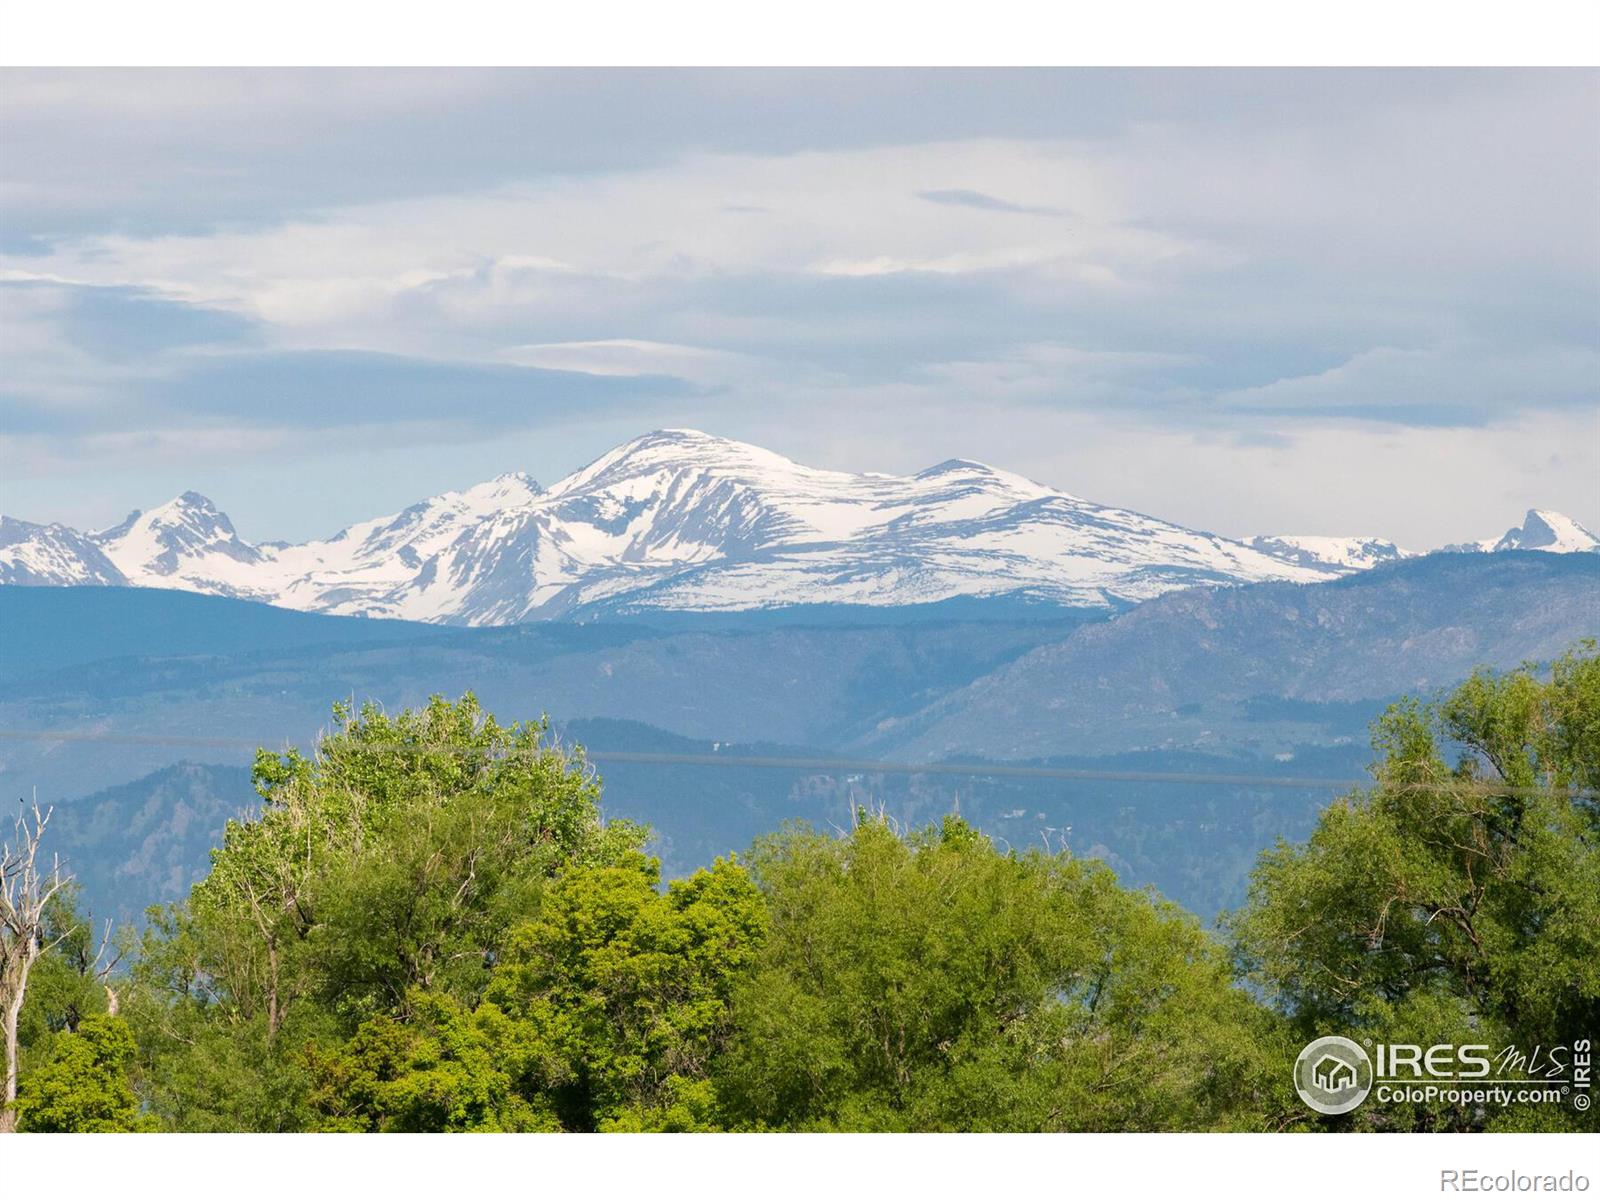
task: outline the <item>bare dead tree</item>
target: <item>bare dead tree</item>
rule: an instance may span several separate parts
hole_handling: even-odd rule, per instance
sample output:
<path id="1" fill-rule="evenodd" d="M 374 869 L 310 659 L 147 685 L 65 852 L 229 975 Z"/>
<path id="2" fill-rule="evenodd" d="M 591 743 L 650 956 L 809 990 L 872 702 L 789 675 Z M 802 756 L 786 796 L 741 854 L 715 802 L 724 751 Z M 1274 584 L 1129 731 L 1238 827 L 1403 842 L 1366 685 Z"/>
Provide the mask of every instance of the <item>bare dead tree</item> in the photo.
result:
<path id="1" fill-rule="evenodd" d="M 86 973 L 96 980 L 105 991 L 107 1002 L 107 1016 L 116 1017 L 119 1011 L 119 995 L 111 985 L 109 979 L 123 957 L 122 950 L 116 947 L 113 940 L 114 922 L 107 918 L 96 946 L 94 956 Z"/>
<path id="2" fill-rule="evenodd" d="M 12 840 L 0 845 L 0 1020 L 3 1024 L 5 1073 L 4 1092 L 0 1099 L 0 1133 L 13 1132 L 16 1121 L 15 1103 L 18 1085 L 18 1024 L 31 969 L 40 956 L 66 934 L 45 942 L 46 907 L 68 881 L 53 857 L 47 872 L 39 863 L 40 847 L 52 810 L 40 810 L 36 797 L 30 809 L 17 813 Z"/>

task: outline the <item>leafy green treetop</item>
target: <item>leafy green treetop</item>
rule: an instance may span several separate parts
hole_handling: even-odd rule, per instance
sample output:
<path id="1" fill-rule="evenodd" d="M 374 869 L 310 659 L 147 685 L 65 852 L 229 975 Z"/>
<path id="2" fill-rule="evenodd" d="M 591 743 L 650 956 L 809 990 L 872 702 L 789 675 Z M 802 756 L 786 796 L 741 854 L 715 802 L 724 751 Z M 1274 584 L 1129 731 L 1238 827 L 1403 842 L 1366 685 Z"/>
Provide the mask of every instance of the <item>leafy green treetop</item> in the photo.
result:
<path id="1" fill-rule="evenodd" d="M 549 743 L 543 723 L 501 726 L 469 696 L 391 715 L 374 706 L 334 708 L 335 728 L 310 757 L 294 752 L 258 755 L 254 774 L 265 807 L 254 820 L 230 822 L 207 877 L 195 886 L 187 903 L 155 915 L 136 973 L 139 986 L 129 1005 L 147 1058 L 162 1057 L 164 1069 L 150 1072 L 153 1108 L 178 1128 L 296 1129 L 311 1121 L 302 1051 L 307 1042 L 343 1038 L 375 1016 L 405 1018 L 418 995 L 445 995 L 471 1010 L 512 927 L 537 907 L 538 897 L 560 871 L 613 858 L 641 841 L 633 826 L 601 822 L 596 782 L 579 755 Z"/>
<path id="2" fill-rule="evenodd" d="M 1530 667 L 1503 674 L 1479 672 L 1436 702 L 1395 704 L 1375 726 L 1376 786 L 1326 808 L 1307 844 L 1281 844 L 1261 857 L 1245 907 L 1231 920 L 1240 968 L 1293 1015 L 1304 1037 L 1334 1032 L 1400 1042 L 1515 1045 L 1524 1052 L 1592 1037 L 1600 1025 L 1600 701 L 1600 658 L 1590 642 L 1556 661 L 1546 677 Z M 1444 1105 L 1428 1110 L 1363 1108 L 1343 1123 L 1427 1128 L 1547 1127 L 1552 1113 L 1513 1110 L 1492 1118 Z"/>
<path id="3" fill-rule="evenodd" d="M 1260 1127 L 1285 1104 L 1282 1086 L 1267 1077 L 1274 1020 L 1230 984 L 1227 961 L 1193 919 L 1167 903 L 1120 888 L 1104 866 L 1043 850 L 1006 854 L 956 817 L 905 838 L 883 820 L 865 820 L 843 840 L 796 828 L 762 842 L 752 861 L 770 910 L 770 936 L 735 999 L 736 1036 L 716 1079 L 733 1123 L 752 1127 L 829 1130 L 1092 1130 Z"/>

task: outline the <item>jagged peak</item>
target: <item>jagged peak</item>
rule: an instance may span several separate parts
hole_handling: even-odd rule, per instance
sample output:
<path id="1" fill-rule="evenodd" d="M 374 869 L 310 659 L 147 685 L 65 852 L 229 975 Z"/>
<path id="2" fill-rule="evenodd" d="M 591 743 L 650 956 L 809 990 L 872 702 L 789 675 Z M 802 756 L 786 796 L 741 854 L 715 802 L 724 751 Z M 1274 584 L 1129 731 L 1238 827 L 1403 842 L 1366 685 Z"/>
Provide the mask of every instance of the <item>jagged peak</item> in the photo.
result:
<path id="1" fill-rule="evenodd" d="M 149 510 L 134 509 L 117 525 L 99 531 L 91 535 L 97 538 L 111 538 L 121 535 L 140 522 L 155 524 L 165 523 L 175 520 L 183 521 L 195 515 L 218 518 L 225 524 L 228 520 L 214 502 L 199 492 L 188 490 Z"/>
<path id="2" fill-rule="evenodd" d="M 91 531 L 88 535 L 92 540 L 101 541 L 114 539 L 124 534 L 134 526 L 144 515 L 144 510 L 135 508 L 131 510 L 121 522 L 97 531 Z"/>
<path id="3" fill-rule="evenodd" d="M 489 482 L 498 483 L 510 483 L 521 484 L 535 491 L 542 490 L 540 485 L 532 475 L 524 471 L 514 470 L 501 473 Z"/>
<path id="4" fill-rule="evenodd" d="M 1291 534 L 1274 533 L 1254 535 L 1243 540 L 1249 545 L 1276 543 L 1311 547 L 1340 545 L 1390 547 L 1405 556 L 1412 553 L 1397 545 L 1392 539 L 1377 534 L 1352 535 Z"/>
<path id="5" fill-rule="evenodd" d="M 1414 553 L 1398 545 L 1390 539 L 1376 535 L 1263 534 L 1244 538 L 1244 544 L 1269 556 L 1298 565 L 1342 571 L 1363 569 L 1380 563 L 1414 557 Z"/>
<path id="6" fill-rule="evenodd" d="M 1594 533 L 1572 517 L 1556 510 L 1535 508 L 1527 511 L 1524 517 L 1524 528 L 1535 521 L 1552 530 L 1572 529 L 1594 537 Z"/>
<path id="7" fill-rule="evenodd" d="M 1541 549 L 1562 552 L 1600 548 L 1600 537 L 1569 516 L 1555 510 L 1531 508 L 1525 513 L 1523 523 L 1508 530 L 1493 548 L 1497 550 L 1510 549 Z"/>
<path id="8" fill-rule="evenodd" d="M 963 472 L 972 472 L 990 474 L 997 474 L 996 469 L 989 464 L 974 460 L 961 458 L 951 458 L 917 472 L 916 478 L 929 478 L 944 474 Z"/>
<path id="9" fill-rule="evenodd" d="M 0 513 L 0 527 L 4 527 L 48 531 L 62 531 L 78 535 L 78 530 L 59 522 L 34 522 Z"/>
<path id="10" fill-rule="evenodd" d="M 233 532 L 230 520 L 210 498 L 196 491 L 187 490 L 166 503 L 139 515 L 135 520 L 141 520 L 152 525 L 161 525 L 175 523 L 187 524 L 214 525 L 231 536 Z"/>
<path id="11" fill-rule="evenodd" d="M 425 511 L 443 501 L 465 502 L 469 508 L 482 507 L 493 509 L 514 507 L 545 494 L 540 484 L 528 473 L 520 471 L 508 471 L 500 474 L 489 480 L 458 491 L 449 492 L 414 506 L 407 511 Z"/>

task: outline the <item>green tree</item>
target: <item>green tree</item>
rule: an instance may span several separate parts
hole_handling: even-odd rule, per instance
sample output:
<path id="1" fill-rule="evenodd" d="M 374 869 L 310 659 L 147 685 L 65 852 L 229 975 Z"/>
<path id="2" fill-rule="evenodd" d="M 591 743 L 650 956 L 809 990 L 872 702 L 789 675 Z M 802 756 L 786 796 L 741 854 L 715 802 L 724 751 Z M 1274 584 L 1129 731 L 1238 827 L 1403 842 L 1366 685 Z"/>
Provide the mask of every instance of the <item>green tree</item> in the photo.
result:
<path id="1" fill-rule="evenodd" d="M 422 992 L 413 997 L 405 1021 L 384 1015 L 368 1020 L 349 1041 L 330 1051 L 309 1046 L 306 1063 L 315 1081 L 310 1103 L 317 1114 L 312 1127 L 322 1131 L 357 1132 L 535 1132 L 561 1129 L 547 1096 L 525 1096 L 518 1086 L 536 1049 L 528 1044 L 529 1031 L 506 1018 L 494 1005 L 485 1003 L 469 1014 L 450 997 Z"/>
<path id="2" fill-rule="evenodd" d="M 1386 1041 L 1537 1046 L 1569 1045 L 1600 1030 L 1600 710 L 1600 660 L 1591 641 L 1556 661 L 1545 676 L 1530 667 L 1502 674 L 1480 672 L 1432 704 L 1409 701 L 1393 706 L 1375 727 L 1376 787 L 1330 805 L 1305 845 L 1280 844 L 1262 856 L 1245 906 L 1231 921 L 1239 967 L 1294 1017 L 1301 1038 L 1334 1032 Z M 1488 1115 L 1443 1104 L 1424 1108 L 1366 1106 L 1332 1124 L 1378 1128 L 1596 1127 L 1592 1114 L 1519 1109 Z"/>
<path id="3" fill-rule="evenodd" d="M 1038 850 L 1006 854 L 955 817 L 939 826 L 904 838 L 882 820 L 865 820 L 843 840 L 793 828 L 760 844 L 751 861 L 770 910 L 770 936 L 735 1000 L 735 1038 L 715 1078 L 731 1120 L 753 1128 L 881 1130 L 1095 1130 L 1260 1127 L 1288 1108 L 1284 1085 L 1266 1074 L 1280 1030 L 1273 1017 L 1231 986 L 1226 958 L 1192 918 L 1160 900 L 1121 888 L 1104 866 Z"/>
<path id="4" fill-rule="evenodd" d="M 597 785 L 580 756 L 547 743 L 543 723 L 501 726 L 469 695 L 454 703 L 435 696 L 425 707 L 391 716 L 368 704 L 357 713 L 335 706 L 335 729 L 311 755 L 259 753 L 254 776 L 265 806 L 256 820 L 230 822 L 209 871 L 184 904 L 155 915 L 143 946 L 128 1007 L 147 1058 L 162 1057 L 162 1070 L 147 1072 L 150 1105 L 176 1128 L 296 1129 L 312 1120 L 303 1047 L 309 1042 L 337 1042 L 377 1015 L 405 1017 L 416 996 L 443 993 L 470 1010 L 481 993 L 511 928 L 537 907 L 538 894 L 565 868 L 609 860 L 640 843 L 639 830 L 600 821 Z"/>
<path id="5" fill-rule="evenodd" d="M 52 1042 L 50 1059 L 22 1076 L 17 1102 L 20 1129 L 27 1132 L 64 1132 L 87 1133 L 122 1132 L 150 1128 L 152 1123 L 139 1117 L 137 1102 L 128 1077 L 136 1052 L 135 1040 L 125 1020 L 98 1012 L 79 1019 L 74 1030 L 61 1032 Z"/>
<path id="6" fill-rule="evenodd" d="M 488 999 L 529 1026 L 541 1047 L 542 1087 L 549 1089 L 568 1129 L 700 1127 L 708 1121 L 710 1091 L 703 1082 L 730 1032 L 730 1002 L 734 987 L 748 969 L 765 934 L 765 906 L 744 868 L 729 858 L 659 891 L 659 863 L 636 853 L 621 864 L 570 872 L 550 894 L 535 920 L 517 930 L 487 992 Z"/>
<path id="7" fill-rule="evenodd" d="M 74 880 L 58 875 L 57 885 L 41 906 L 33 936 L 35 950 L 15 1024 L 17 1064 L 19 1079 L 55 1060 L 59 1040 L 73 1035 L 85 1019 L 105 1012 L 116 996 L 105 980 L 120 960 L 121 955 L 107 956 L 112 947 L 109 922 L 98 939 L 91 921 L 79 913 L 80 889 Z"/>
<path id="8" fill-rule="evenodd" d="M 28 991 L 19 1017 L 19 1038 L 23 1071 L 34 1061 L 48 1058 L 52 1037 L 64 1032 L 74 1032 L 83 1018 L 106 1011 L 110 995 L 104 978 L 116 963 L 104 961 L 110 938 L 97 939 L 91 920 L 79 913 L 79 885 L 69 881 L 46 904 L 40 941 L 50 948 L 41 953 L 30 974 Z"/>
<path id="9" fill-rule="evenodd" d="M 716 1100 L 707 1075 L 730 1032 L 730 997 L 764 936 L 764 905 L 744 869 L 728 859 L 661 890 L 657 861 L 634 851 L 615 864 L 573 867 L 540 899 L 536 916 L 513 932 L 480 1004 L 470 1014 L 451 998 L 415 998 L 404 1018 L 374 1017 L 335 1053 L 311 1053 L 317 1084 L 313 1097 L 323 1128 L 410 1131 L 444 1129 L 692 1130 L 714 1127 Z"/>

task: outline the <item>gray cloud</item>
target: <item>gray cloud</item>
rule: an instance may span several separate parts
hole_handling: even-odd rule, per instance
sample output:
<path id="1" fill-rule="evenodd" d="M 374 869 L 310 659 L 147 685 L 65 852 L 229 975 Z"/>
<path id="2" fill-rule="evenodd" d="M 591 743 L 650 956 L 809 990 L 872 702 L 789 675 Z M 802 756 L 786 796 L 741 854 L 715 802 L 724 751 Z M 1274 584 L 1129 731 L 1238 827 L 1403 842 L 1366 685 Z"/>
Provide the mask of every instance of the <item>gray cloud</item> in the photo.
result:
<path id="1" fill-rule="evenodd" d="M 937 204 L 973 208 L 986 211 L 1003 212 L 1033 216 L 1058 217 L 1066 215 L 1064 210 L 1052 207 L 1016 204 L 975 190 L 965 189 L 939 189 L 917 192 L 919 198 Z"/>
<path id="2" fill-rule="evenodd" d="M 113 363 L 146 358 L 172 350 L 209 345 L 237 345 L 258 340 L 262 323 L 243 316 L 170 299 L 147 287 L 82 286 L 44 281 L 0 282 L 0 325 L 15 329 L 21 322 L 47 315 L 55 331 L 67 343 L 90 357 Z"/>
<path id="3" fill-rule="evenodd" d="M 142 235 L 266 222 L 346 205 L 572 174 L 594 174 L 659 165 L 696 153 L 779 154 L 978 138 L 1115 140 L 1136 128 L 1182 126 L 1209 141 L 1266 129 L 1314 131 L 1356 118 L 1459 99 L 1527 93 L 1583 74 L 1528 71 L 1319 71 L 960 69 L 196 69 L 6 69 L 0 97 L 0 156 L 6 186 L 4 248 L 16 254 L 39 238 L 112 229 Z"/>
<path id="4" fill-rule="evenodd" d="M 194 429 L 285 430 L 319 437 L 332 430 L 390 425 L 414 430 L 418 440 L 493 436 L 515 430 L 557 427 L 566 417 L 594 417 L 636 412 L 647 421 L 652 404 L 681 402 L 697 390 L 686 381 L 656 374 L 617 377 L 523 366 L 429 361 L 400 356 L 349 351 L 282 351 L 195 356 L 179 361 L 168 376 L 125 383 L 116 406 L 85 408 L 39 404 L 0 389 L 8 430 L 62 436 Z"/>
<path id="5" fill-rule="evenodd" d="M 213 465 L 245 480 L 262 461 L 320 471 L 339 441 L 386 447 L 399 474 L 433 479 L 443 443 L 457 469 L 568 468 L 609 439 L 663 424 L 702 424 L 841 466 L 910 469 L 953 455 L 993 456 L 1075 490 L 1140 438 L 1174 448 L 1157 477 L 1125 468 L 1104 477 L 1116 501 L 1181 520 L 1247 532 L 1247 493 L 1222 502 L 1208 454 L 1238 478 L 1291 484 L 1324 445 L 1346 453 L 1460 436 L 1463 456 L 1522 429 L 1508 479 L 1542 481 L 1600 524 L 1600 447 L 1577 438 L 1554 468 L 1537 437 L 1566 437 L 1597 409 L 1600 151 L 1600 73 L 1565 71 L 519 71 L 8 71 L 0 95 L 0 325 L 8 508 L 47 518 L 66 496 L 112 488 L 105 464 L 139 454 L 151 488 L 180 490 Z M 1414 519 L 1448 539 L 1471 535 L 1440 502 L 1454 466 L 1441 454 L 1416 468 Z M 260 482 L 262 512 L 283 498 Z M 1322 502 L 1355 510 L 1334 486 Z"/>

